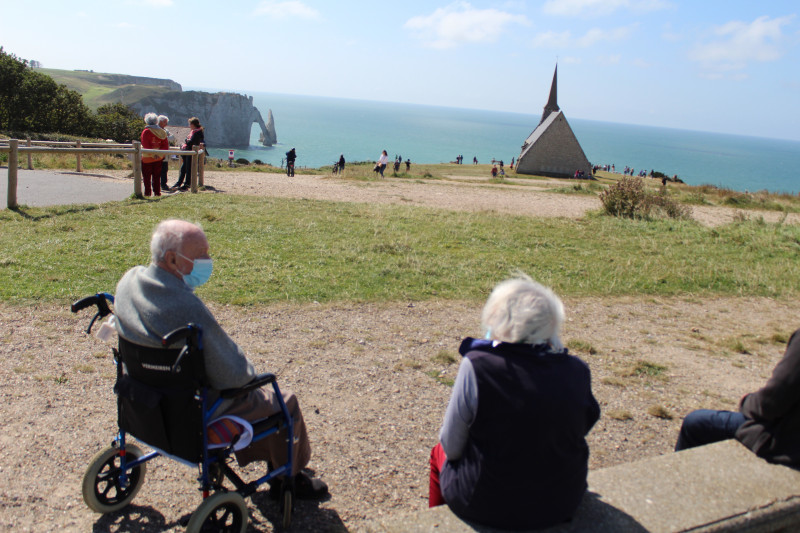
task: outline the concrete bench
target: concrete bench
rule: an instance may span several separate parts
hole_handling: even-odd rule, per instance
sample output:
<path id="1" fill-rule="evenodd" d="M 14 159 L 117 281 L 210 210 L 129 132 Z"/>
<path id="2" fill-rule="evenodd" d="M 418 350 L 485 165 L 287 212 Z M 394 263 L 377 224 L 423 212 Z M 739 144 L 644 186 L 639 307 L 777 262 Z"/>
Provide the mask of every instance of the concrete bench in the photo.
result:
<path id="1" fill-rule="evenodd" d="M 589 472 L 589 489 L 574 520 L 570 523 L 543 530 L 547 533 L 595 532 L 599 533 L 748 532 L 800 532 L 800 472 L 787 467 L 770 464 L 756 456 L 736 441 L 731 440 L 693 449 Z M 456 517 L 446 505 L 436 508 L 396 516 L 366 525 L 363 530 L 369 533 L 406 533 L 425 532 L 450 533 L 475 531 L 489 533 L 497 530 L 468 524 Z"/>

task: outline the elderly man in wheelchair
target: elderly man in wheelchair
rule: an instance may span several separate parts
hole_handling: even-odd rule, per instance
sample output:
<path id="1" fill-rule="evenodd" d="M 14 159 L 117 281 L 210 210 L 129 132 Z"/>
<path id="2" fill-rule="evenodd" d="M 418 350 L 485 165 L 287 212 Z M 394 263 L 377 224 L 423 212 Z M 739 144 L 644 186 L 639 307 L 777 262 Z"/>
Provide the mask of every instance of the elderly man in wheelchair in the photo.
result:
<path id="1" fill-rule="evenodd" d="M 99 317 L 112 313 L 104 300 L 113 302 L 119 344 L 116 386 L 120 431 L 114 446 L 97 454 L 84 479 L 84 499 L 94 511 L 111 512 L 130 503 L 143 480 L 145 461 L 160 455 L 201 466 L 200 482 L 206 499 L 189 522 L 189 531 L 215 526 L 244 531 L 247 515 L 243 499 L 264 482 L 270 483 L 270 495 L 282 501 L 285 526 L 290 522 L 292 498 L 317 499 L 327 494 L 327 485 L 302 471 L 310 459 L 310 446 L 302 414 L 295 395 L 281 392 L 273 374 L 258 375 L 240 347 L 223 330 L 204 303 L 194 294 L 194 289 L 208 280 L 212 270 L 208 240 L 200 227 L 182 220 L 165 220 L 158 225 L 151 239 L 152 264 L 131 268 L 118 283 L 115 297 L 104 293 L 73 303 L 73 312 L 97 303 Z M 268 463 L 265 476 L 245 484 L 228 465 L 232 453 L 241 467 L 258 460 Z M 135 446 L 124 443 L 128 433 L 157 450 L 147 455 Z M 234 492 L 223 487 L 224 478 L 234 484 Z"/>

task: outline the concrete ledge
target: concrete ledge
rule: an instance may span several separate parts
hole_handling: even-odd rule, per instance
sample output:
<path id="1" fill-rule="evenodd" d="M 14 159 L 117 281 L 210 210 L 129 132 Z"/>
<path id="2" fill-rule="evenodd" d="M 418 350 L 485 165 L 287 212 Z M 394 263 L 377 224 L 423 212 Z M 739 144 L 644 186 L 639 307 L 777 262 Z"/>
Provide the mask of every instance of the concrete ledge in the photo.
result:
<path id="1" fill-rule="evenodd" d="M 770 464 L 756 456 L 736 441 L 731 440 L 702 447 L 590 472 L 589 477 L 589 490 L 573 522 L 544 530 L 548 533 L 567 533 L 588 532 L 607 533 L 746 532 L 751 533 L 800 531 L 800 472 L 787 467 Z M 362 530 L 370 533 L 477 532 L 490 533 L 499 531 L 469 524 L 459 519 L 445 506 L 396 516 L 366 525 Z"/>

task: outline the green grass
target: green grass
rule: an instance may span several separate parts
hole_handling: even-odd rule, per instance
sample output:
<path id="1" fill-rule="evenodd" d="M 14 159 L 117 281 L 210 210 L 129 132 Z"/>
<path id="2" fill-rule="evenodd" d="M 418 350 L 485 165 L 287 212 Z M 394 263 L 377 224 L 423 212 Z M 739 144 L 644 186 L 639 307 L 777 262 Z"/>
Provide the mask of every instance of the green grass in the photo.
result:
<path id="1" fill-rule="evenodd" d="M 732 295 L 790 297 L 798 295 L 800 227 L 742 222 L 712 229 L 690 222 L 662 221 L 644 222 L 597 216 L 580 219 L 538 219 L 486 213 L 466 213 L 407 206 L 358 204 L 206 194 L 185 194 L 153 200 L 129 200 L 118 203 L 0 211 L 0 300 L 10 302 L 54 301 L 62 303 L 102 290 L 112 292 L 121 275 L 133 265 L 149 263 L 148 238 L 158 221 L 175 216 L 202 223 L 209 237 L 216 268 L 211 282 L 197 291 L 204 298 L 221 303 L 256 304 L 283 301 L 404 301 L 436 298 L 483 300 L 497 282 L 519 268 L 564 296 L 607 296 L 633 294 L 672 295 Z"/>
<path id="2" fill-rule="evenodd" d="M 666 366 L 639 359 L 633 369 L 633 373 L 638 376 L 655 377 L 663 377 L 663 373 L 667 370 Z"/>

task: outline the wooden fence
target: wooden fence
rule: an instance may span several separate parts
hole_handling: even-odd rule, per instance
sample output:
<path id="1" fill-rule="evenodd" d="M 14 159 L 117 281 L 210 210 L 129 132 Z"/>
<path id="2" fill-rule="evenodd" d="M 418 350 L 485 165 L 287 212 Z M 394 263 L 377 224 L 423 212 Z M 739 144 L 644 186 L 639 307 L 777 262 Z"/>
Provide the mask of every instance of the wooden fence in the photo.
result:
<path id="1" fill-rule="evenodd" d="M 6 141 L 0 141 L 0 152 L 8 152 L 8 184 L 7 207 L 13 209 L 18 207 L 17 194 L 19 159 L 19 154 L 27 154 L 27 168 L 33 170 L 32 153 L 61 153 L 74 154 L 76 158 L 76 172 L 82 172 L 81 156 L 89 154 L 127 154 L 132 158 L 133 166 L 133 173 L 134 195 L 142 197 L 142 174 L 141 159 L 142 155 L 163 155 L 167 157 L 173 154 L 184 156 L 191 156 L 191 175 L 190 189 L 192 193 L 197 193 L 199 188 L 204 185 L 204 158 L 205 152 L 204 145 L 196 146 L 191 151 L 187 151 L 174 148 L 167 150 L 143 149 L 139 141 L 128 144 L 65 142 L 35 141 L 25 140 L 22 147 L 19 139 L 10 139 Z"/>

